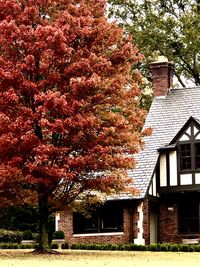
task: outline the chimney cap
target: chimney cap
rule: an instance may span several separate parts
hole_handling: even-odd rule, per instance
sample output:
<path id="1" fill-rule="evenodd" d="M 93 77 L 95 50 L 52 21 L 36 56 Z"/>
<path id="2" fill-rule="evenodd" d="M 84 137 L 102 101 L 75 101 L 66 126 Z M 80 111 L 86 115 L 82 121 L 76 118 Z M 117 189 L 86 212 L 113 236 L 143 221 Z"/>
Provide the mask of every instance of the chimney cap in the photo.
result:
<path id="1" fill-rule="evenodd" d="M 157 56 L 155 60 L 156 61 L 151 62 L 150 65 L 152 65 L 161 63 L 165 63 L 174 64 L 171 62 L 169 62 L 168 58 L 163 55 L 159 56 Z"/>
<path id="2" fill-rule="evenodd" d="M 163 55 L 157 57 L 157 62 L 169 62 L 167 57 L 166 57 Z"/>

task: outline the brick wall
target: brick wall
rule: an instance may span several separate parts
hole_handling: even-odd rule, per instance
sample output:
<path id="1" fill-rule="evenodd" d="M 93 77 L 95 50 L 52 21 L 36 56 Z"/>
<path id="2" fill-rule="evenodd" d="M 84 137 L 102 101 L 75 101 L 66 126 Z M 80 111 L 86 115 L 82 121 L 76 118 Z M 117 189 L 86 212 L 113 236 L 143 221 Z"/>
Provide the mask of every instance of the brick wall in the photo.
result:
<path id="1" fill-rule="evenodd" d="M 166 202 L 162 203 L 161 202 L 160 209 L 160 233 L 159 231 L 160 241 L 162 243 L 166 243 L 170 242 L 175 243 L 180 243 L 182 242 L 182 238 L 178 235 L 178 222 L 177 209 L 177 205 L 175 204 L 171 205 L 170 203 Z M 172 209 L 167 209 L 170 207 Z"/>
<path id="2" fill-rule="evenodd" d="M 160 233 L 159 231 L 160 239 L 160 243 L 183 243 L 183 239 L 191 239 L 195 238 L 199 239 L 200 238 L 200 234 L 179 234 L 178 223 L 178 206 L 176 201 L 173 201 L 173 203 L 170 203 L 170 199 L 169 201 L 166 200 L 161 202 L 160 207 Z"/>
<path id="3" fill-rule="evenodd" d="M 64 211 L 65 212 L 60 213 L 60 219 L 58 224 L 59 230 L 60 230 L 64 231 L 66 240 L 69 244 L 78 243 L 106 243 L 117 244 L 130 243 L 132 238 L 134 238 L 137 234 L 138 228 L 137 230 L 136 220 L 138 219 L 138 215 L 136 211 L 136 205 L 132 207 L 129 206 L 124 208 L 124 229 L 123 233 L 117 234 L 119 233 L 109 233 L 95 234 L 97 235 L 91 234 L 73 235 L 73 217 L 72 213 L 68 210 Z M 130 216 L 133 216 L 133 220 L 131 220 Z M 133 227 L 131 226 L 131 222 L 133 222 Z M 131 230 L 133 231 L 131 235 Z"/>
<path id="4" fill-rule="evenodd" d="M 145 240 L 145 245 L 146 245 L 150 243 L 150 222 L 149 218 L 150 220 L 149 211 L 149 204 L 150 204 L 148 199 L 145 199 L 143 203 L 143 217 L 144 215 L 143 220 L 143 237 Z"/>

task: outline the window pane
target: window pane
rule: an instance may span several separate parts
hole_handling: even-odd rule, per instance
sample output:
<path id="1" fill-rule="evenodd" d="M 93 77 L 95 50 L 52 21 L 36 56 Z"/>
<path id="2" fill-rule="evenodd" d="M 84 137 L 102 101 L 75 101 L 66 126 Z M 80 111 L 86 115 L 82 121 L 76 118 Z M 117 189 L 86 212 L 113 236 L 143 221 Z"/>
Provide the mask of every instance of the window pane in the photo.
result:
<path id="1" fill-rule="evenodd" d="M 191 145 L 189 144 L 181 144 L 180 147 L 180 169 L 183 170 L 191 170 Z"/>
<path id="2" fill-rule="evenodd" d="M 91 233 L 112 232 L 116 232 L 123 231 L 123 208 L 120 204 L 110 203 L 98 209 L 94 212 L 93 212 L 89 218 L 84 217 L 82 214 L 78 213 L 74 213 L 73 216 L 73 230 L 74 234 Z"/>
<path id="3" fill-rule="evenodd" d="M 105 208 L 102 213 L 102 232 L 106 232 L 121 231 L 123 230 L 123 209 L 120 207 L 117 208 L 115 207 L 110 206 L 110 207 Z"/>
<path id="4" fill-rule="evenodd" d="M 186 157 L 190 156 L 190 150 L 191 152 L 190 144 L 182 144 L 180 145 L 181 151 L 180 150 L 181 154 L 181 157 Z"/>
<path id="5" fill-rule="evenodd" d="M 200 167 L 200 143 L 195 143 L 195 169 L 199 169 Z"/>
<path id="6" fill-rule="evenodd" d="M 194 201 L 185 202 L 181 203 L 180 203 L 178 208 L 179 216 L 179 233 L 182 234 L 192 234 L 199 233 L 199 203 Z"/>
<path id="7" fill-rule="evenodd" d="M 87 218 L 81 214 L 79 213 L 74 213 L 73 216 L 73 230 L 74 234 L 89 233 L 97 233 L 98 231 L 98 217 L 97 215 L 93 213 L 91 216 L 92 217 Z"/>

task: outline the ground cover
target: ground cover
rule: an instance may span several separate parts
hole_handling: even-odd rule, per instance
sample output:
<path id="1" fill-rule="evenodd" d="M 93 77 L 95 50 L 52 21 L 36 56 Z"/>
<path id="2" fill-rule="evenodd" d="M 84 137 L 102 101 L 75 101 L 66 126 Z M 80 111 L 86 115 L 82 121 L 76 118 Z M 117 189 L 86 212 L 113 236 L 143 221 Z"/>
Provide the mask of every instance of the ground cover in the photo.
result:
<path id="1" fill-rule="evenodd" d="M 174 267 L 180 266 L 183 267 L 190 266 L 194 267 L 199 266 L 200 258 L 200 253 L 196 252 L 187 253 L 179 252 L 146 252 L 124 251 L 65 251 L 60 255 L 35 255 L 26 250 L 0 250 L 0 266 L 3 267 L 68 267 L 66 266 L 75 267 L 148 267 L 163 267 L 167 266 Z"/>

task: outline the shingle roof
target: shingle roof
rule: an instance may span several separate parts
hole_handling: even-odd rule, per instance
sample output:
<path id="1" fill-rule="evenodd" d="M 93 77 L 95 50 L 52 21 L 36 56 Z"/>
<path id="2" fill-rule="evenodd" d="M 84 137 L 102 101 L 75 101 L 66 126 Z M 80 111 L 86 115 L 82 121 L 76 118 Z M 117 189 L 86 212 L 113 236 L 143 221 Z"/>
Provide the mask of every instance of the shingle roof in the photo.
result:
<path id="1" fill-rule="evenodd" d="M 153 131 L 152 135 L 144 138 L 145 144 L 145 148 L 140 153 L 136 155 L 137 164 L 135 169 L 129 172 L 129 174 L 134 180 L 134 186 L 139 190 L 140 194 L 135 198 L 144 198 L 151 180 L 159 154 L 157 150 L 162 147 L 169 144 L 179 131 L 184 125 L 191 116 L 197 118 L 195 119 L 200 120 L 200 87 L 195 87 L 193 88 L 171 89 L 166 97 L 155 97 L 152 103 L 149 113 L 148 113 L 144 127 L 145 128 L 151 127 Z"/>

